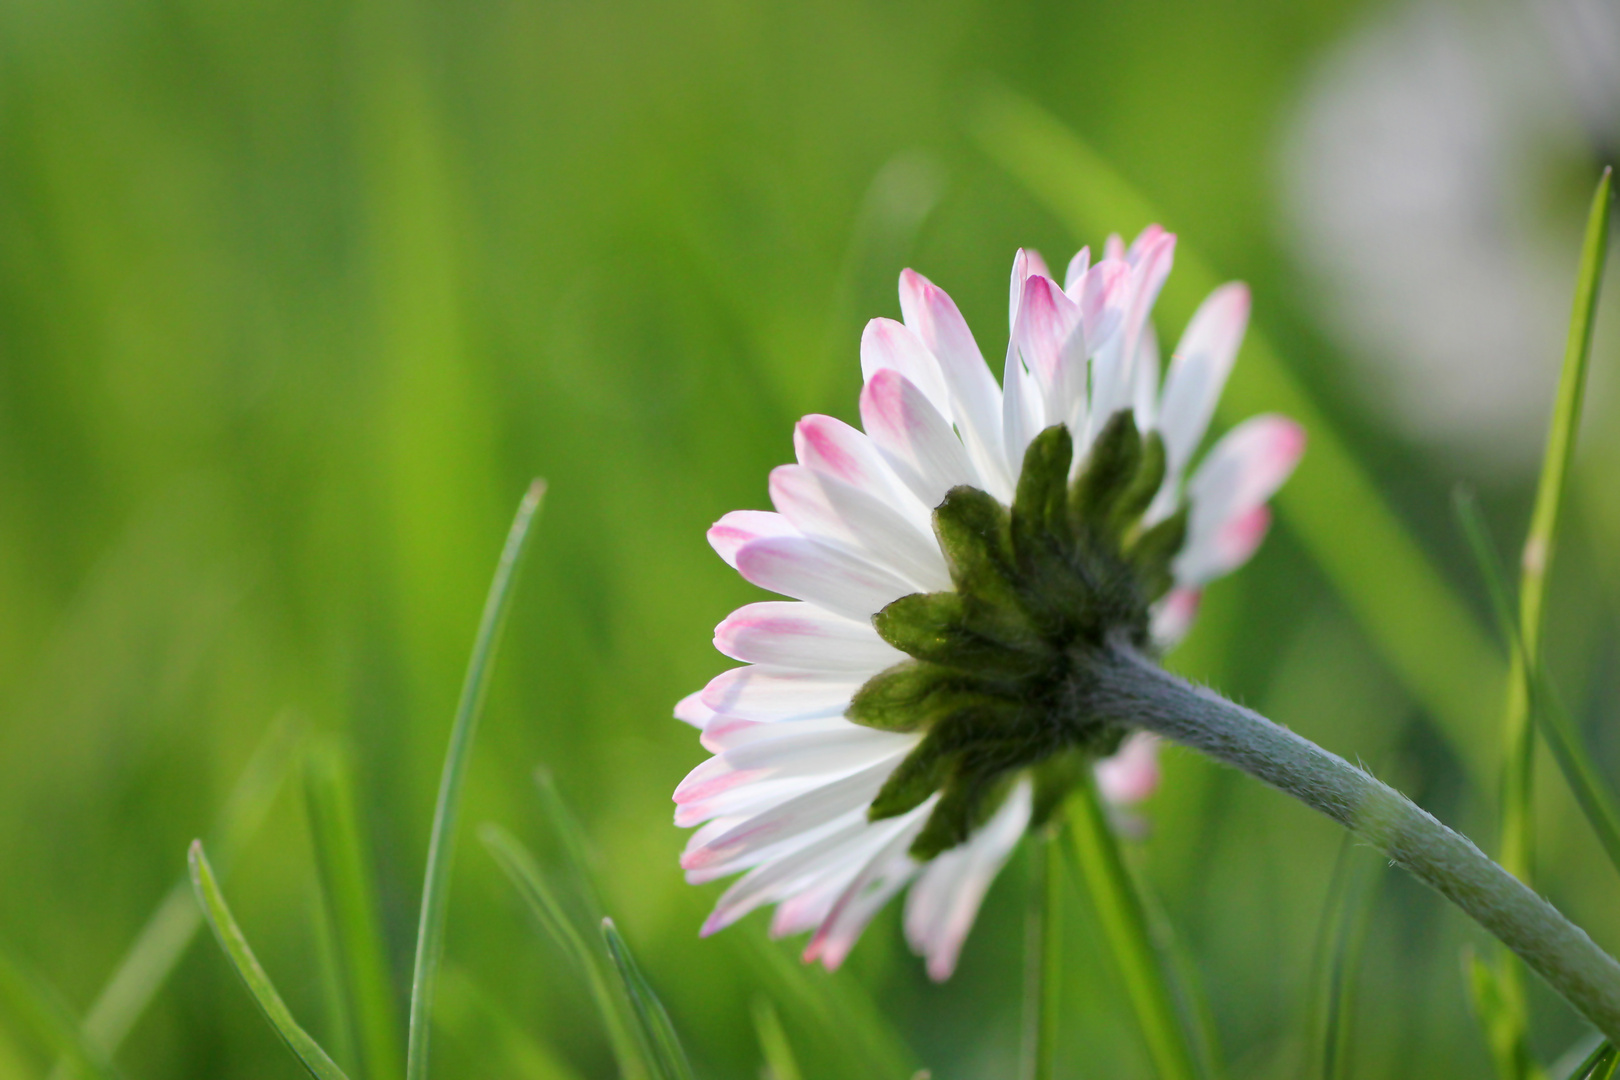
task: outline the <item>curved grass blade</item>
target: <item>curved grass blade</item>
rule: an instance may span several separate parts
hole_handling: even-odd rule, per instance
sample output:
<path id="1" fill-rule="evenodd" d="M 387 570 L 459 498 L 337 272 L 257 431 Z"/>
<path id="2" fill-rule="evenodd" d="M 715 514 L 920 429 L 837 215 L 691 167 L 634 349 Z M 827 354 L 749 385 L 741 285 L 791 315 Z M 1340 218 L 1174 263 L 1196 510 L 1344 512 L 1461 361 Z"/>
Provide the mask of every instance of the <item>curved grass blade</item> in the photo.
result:
<path id="1" fill-rule="evenodd" d="M 1460 490 L 1453 495 L 1456 512 L 1488 592 L 1495 617 L 1516 661 L 1526 673 L 1529 712 L 1539 725 L 1579 806 L 1613 866 L 1620 872 L 1620 809 L 1586 748 L 1582 738 L 1539 663 L 1530 657 L 1514 620 L 1506 576 L 1496 557 L 1488 531 L 1471 496 Z"/>
<path id="2" fill-rule="evenodd" d="M 1163 965 L 1151 939 L 1146 913 L 1087 769 L 1081 783 L 1069 801 L 1068 818 L 1073 850 L 1085 880 L 1095 909 L 1123 979 L 1146 1046 L 1160 1080 L 1193 1080 L 1198 1074 L 1194 1055 L 1165 976 Z"/>
<path id="3" fill-rule="evenodd" d="M 545 489 L 544 482 L 535 479 L 522 500 L 509 531 L 484 608 L 467 669 L 443 767 L 430 838 L 418 930 L 410 1006 L 406 1080 L 423 1080 L 427 1077 L 431 1012 L 438 966 L 441 959 L 457 825 L 466 770 L 509 606 L 512 585 Z"/>
<path id="4" fill-rule="evenodd" d="M 1313 992 L 1312 1039 L 1322 1080 L 1347 1080 L 1350 1074 L 1357 985 L 1375 891 L 1370 867 L 1356 860 L 1353 840 L 1348 835 L 1342 845 L 1330 883 L 1317 946 L 1316 978 Z"/>
<path id="5" fill-rule="evenodd" d="M 392 987 L 360 822 L 355 807 L 350 759 L 341 743 L 328 737 L 312 746 L 304 761 L 304 792 L 320 885 L 336 959 L 339 997 L 363 1065 L 362 1074 L 374 1080 L 389 1080 L 400 1075 L 401 1065 Z"/>
<path id="6" fill-rule="evenodd" d="M 71 1009 L 51 985 L 10 953 L 6 947 L 0 945 L 0 998 L 15 1017 L 53 1051 L 65 1058 L 84 1075 L 99 1080 L 116 1080 L 118 1073 L 101 1048 L 86 1037 Z"/>
<path id="7" fill-rule="evenodd" d="M 580 927 L 550 886 L 532 855 L 515 837 L 497 825 L 486 823 L 479 830 L 480 840 L 527 905 L 532 914 L 584 976 L 606 1028 L 622 1076 L 631 1080 L 644 1080 L 652 1073 L 644 1048 L 635 1040 L 627 999 L 616 993 L 607 973 L 601 949 L 593 948 L 584 928 Z"/>
<path id="8" fill-rule="evenodd" d="M 1289 414 L 1309 431 L 1311 443 L 1294 479 L 1274 497 L 1289 526 L 1320 565 L 1383 658 L 1417 700 L 1435 716 L 1449 744 L 1482 790 L 1495 787 L 1497 746 L 1492 740 L 1479 738 L 1481 720 L 1500 700 L 1501 661 L 1465 606 L 1407 532 L 1343 440 L 1258 327 L 1250 325 L 1243 355 L 1219 404 L 1219 414 L 1226 422 L 1271 409 Z M 998 88 L 981 96 L 971 127 L 982 148 L 1079 237 L 1092 237 L 1162 219 L 1148 201 L 1075 133 L 1036 105 Z M 1221 278 L 1184 240 L 1176 250 L 1176 271 L 1166 281 L 1158 306 L 1172 320 L 1184 323 Z"/>
<path id="9" fill-rule="evenodd" d="M 751 1011 L 765 1064 L 765 1074 L 768 1080 L 803 1080 L 803 1076 L 774 1006 L 766 998 L 756 998 Z"/>
<path id="10" fill-rule="evenodd" d="M 189 875 L 183 873 L 157 906 L 88 1010 L 81 1026 L 85 1040 L 111 1059 L 157 993 L 201 928 L 204 916 L 196 903 Z M 235 858 L 257 832 L 280 791 L 304 738 L 303 724 L 287 713 L 274 721 L 227 798 L 207 842 L 217 853 L 217 872 L 226 879 Z M 77 1070 L 65 1059 L 53 1068 L 49 1080 L 69 1080 Z"/>
<path id="11" fill-rule="evenodd" d="M 1062 926 L 1063 889 L 1060 824 L 1041 830 L 1030 847 L 1024 951 L 1024 1008 L 1020 1071 L 1021 1080 L 1052 1080 L 1056 1061 L 1057 1036 L 1061 1022 Z"/>
<path id="12" fill-rule="evenodd" d="M 841 1075 L 900 1077 L 916 1075 L 916 1056 L 876 1003 L 854 979 L 831 977 L 795 962 L 779 944 L 768 938 L 757 924 L 744 923 L 730 929 L 730 940 L 759 978 L 774 983 L 779 992 L 778 999 L 802 1011 L 820 1033 L 818 1043 L 844 1060 Z"/>
<path id="13" fill-rule="evenodd" d="M 1533 827 L 1534 727 L 1530 670 L 1539 664 L 1547 579 L 1554 555 L 1567 478 L 1574 451 L 1584 395 L 1596 308 L 1607 248 L 1612 171 L 1606 168 L 1592 200 L 1577 278 L 1571 323 L 1531 521 L 1522 556 L 1517 630 L 1521 646 L 1512 655 L 1502 733 L 1505 753 L 1500 864 L 1528 884 L 1533 870 Z"/>
<path id="14" fill-rule="evenodd" d="M 601 925 L 602 938 L 631 1003 L 643 1037 L 652 1048 L 661 1080 L 694 1080 L 691 1066 L 667 1012 L 643 974 L 611 918 L 603 918 Z"/>
<path id="15" fill-rule="evenodd" d="M 1570 1075 L 1570 1080 L 1611 1080 L 1620 1065 L 1620 1055 L 1613 1043 L 1605 1041 Z"/>
<path id="16" fill-rule="evenodd" d="M 188 857 L 192 882 L 200 905 L 221 947 L 237 973 L 279 1036 L 316 1080 L 347 1080 L 345 1074 L 295 1020 L 256 958 L 229 910 L 201 841 L 192 842 Z"/>
<path id="17" fill-rule="evenodd" d="M 523 1080 L 581 1080 L 580 1075 L 546 1046 L 534 1038 L 500 1003 L 473 980 L 464 969 L 448 963 L 441 966 L 438 1003 L 435 1013 L 435 1025 L 470 1047 L 477 1047 L 481 1055 L 487 1057 L 490 1049 L 498 1050 L 511 1075 Z M 485 1076 L 495 1070 L 485 1067 Z"/>
<path id="18" fill-rule="evenodd" d="M 552 770 L 541 765 L 534 772 L 535 785 L 541 800 L 544 819 L 561 841 L 573 890 L 592 926 L 598 926 L 605 913 L 592 868 L 595 864 L 586 834 L 556 786 Z"/>

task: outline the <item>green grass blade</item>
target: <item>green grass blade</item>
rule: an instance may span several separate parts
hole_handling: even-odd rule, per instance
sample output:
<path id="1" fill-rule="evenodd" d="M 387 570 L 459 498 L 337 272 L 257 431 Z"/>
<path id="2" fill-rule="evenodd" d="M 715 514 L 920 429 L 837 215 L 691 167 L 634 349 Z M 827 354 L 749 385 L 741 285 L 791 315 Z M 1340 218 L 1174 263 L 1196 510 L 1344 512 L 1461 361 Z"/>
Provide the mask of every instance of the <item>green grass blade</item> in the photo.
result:
<path id="1" fill-rule="evenodd" d="M 1483 1032 L 1498 1080 L 1515 1080 L 1543 1075 L 1531 1057 L 1524 1033 L 1521 1002 L 1511 996 L 1522 992 L 1520 986 L 1503 978 L 1504 965 L 1494 965 L 1470 950 L 1465 957 L 1465 967 L 1469 980 L 1470 999 Z"/>
<path id="2" fill-rule="evenodd" d="M 535 770 L 534 777 L 536 788 L 541 800 L 544 819 L 562 843 L 569 880 L 591 926 L 597 926 L 606 914 L 592 868 L 595 864 L 585 832 L 555 785 L 554 776 L 549 768 L 542 766 Z"/>
<path id="3" fill-rule="evenodd" d="M 843 1059 L 842 1076 L 911 1077 L 916 1071 L 916 1055 L 880 1008 L 855 979 L 836 977 L 796 962 L 758 926 L 747 922 L 728 930 L 729 938 L 744 960 L 752 966 L 758 979 L 776 985 L 778 1001 L 800 1011 L 814 1026 L 819 1035 L 817 1044 Z"/>
<path id="4" fill-rule="evenodd" d="M 1165 976 L 1164 967 L 1151 939 L 1146 913 L 1088 770 L 1083 781 L 1067 804 L 1072 846 L 1102 928 L 1120 970 L 1140 1030 L 1158 1076 L 1163 1080 L 1193 1080 L 1198 1074 L 1194 1054 Z"/>
<path id="5" fill-rule="evenodd" d="M 1452 748 L 1484 791 L 1495 785 L 1497 743 L 1480 737 L 1482 718 L 1496 710 L 1503 671 L 1500 659 L 1464 604 L 1436 570 L 1380 495 L 1345 443 L 1257 325 L 1250 324 L 1242 357 L 1219 404 L 1219 417 L 1228 424 L 1256 412 L 1274 410 L 1290 415 L 1308 430 L 1311 444 L 1294 477 L 1274 498 L 1282 516 L 1326 574 L 1385 661 L 1413 696 L 1435 716 Z M 1005 90 L 992 90 L 980 97 L 971 128 L 982 147 L 1076 235 L 1092 242 L 1109 231 L 1129 231 L 1163 218 L 1140 193 L 1071 130 L 1037 106 Z M 1175 270 L 1165 284 L 1158 307 L 1173 322 L 1185 322 L 1205 296 L 1223 280 L 1184 238 L 1177 245 Z"/>
<path id="6" fill-rule="evenodd" d="M 525 494 L 512 523 L 486 600 L 451 731 L 431 831 L 421 906 L 411 994 L 405 1080 L 425 1080 L 428 1068 L 431 1011 L 438 968 L 442 953 L 452 863 L 464 780 L 477 727 L 487 692 L 517 570 L 544 492 L 544 483 L 536 479 Z"/>
<path id="7" fill-rule="evenodd" d="M 304 793 L 324 904 L 337 966 L 338 991 L 363 1065 L 362 1074 L 372 1080 L 393 1080 L 402 1070 L 391 980 L 373 892 L 366 844 L 355 807 L 351 764 L 346 750 L 338 741 L 329 738 L 311 747 L 304 764 Z"/>
<path id="8" fill-rule="evenodd" d="M 10 953 L 8 948 L 0 945 L 0 999 L 14 1016 L 49 1048 L 66 1059 L 85 1076 L 101 1080 L 116 1080 L 118 1074 L 100 1046 L 86 1037 L 78 1020 L 61 996 L 42 978 Z"/>
<path id="9" fill-rule="evenodd" d="M 82 1027 L 86 1040 L 111 1059 L 173 970 L 203 924 L 202 914 L 195 900 L 189 876 L 183 873 L 154 910 L 85 1015 Z M 219 854 L 215 864 L 221 877 L 226 879 L 236 857 L 258 830 L 281 789 L 304 738 L 303 725 L 288 715 L 273 722 L 224 804 L 206 843 Z M 76 1072 L 66 1059 L 52 1069 L 51 1080 L 67 1080 Z"/>
<path id="10" fill-rule="evenodd" d="M 1024 1009 L 1020 1075 L 1023 1080 L 1052 1080 L 1056 1059 L 1057 1037 L 1061 1022 L 1062 926 L 1063 886 L 1060 828 L 1052 827 L 1043 829 L 1034 839 L 1029 852 L 1029 872 L 1024 951 Z"/>
<path id="11" fill-rule="evenodd" d="M 1547 580 L 1554 556 L 1569 467 L 1573 457 L 1584 394 L 1596 308 L 1607 247 L 1612 172 L 1606 168 L 1593 197 L 1578 273 L 1570 328 L 1535 503 L 1521 562 L 1518 633 L 1523 648 L 1512 655 L 1502 733 L 1505 755 L 1500 864 L 1510 872 L 1530 883 L 1533 866 L 1533 820 L 1534 734 L 1529 670 L 1539 664 Z"/>
<path id="12" fill-rule="evenodd" d="M 505 1064 L 509 1074 L 522 1080 L 580 1080 L 579 1074 L 546 1046 L 534 1038 L 500 1003 L 473 980 L 464 969 L 447 963 L 441 967 L 438 1004 L 435 1014 L 435 1025 L 468 1047 L 476 1048 L 477 1056 L 486 1060 L 481 1074 L 487 1076 L 494 1072 L 494 1062 L 488 1060 L 491 1050 L 497 1051 L 498 1062 Z"/>
<path id="13" fill-rule="evenodd" d="M 765 1065 L 765 1076 L 770 1080 L 803 1080 L 803 1076 L 774 1006 L 766 998 L 757 998 L 753 1005 L 752 1014 Z"/>
<path id="14" fill-rule="evenodd" d="M 1128 852 L 1124 852 L 1126 869 L 1143 907 L 1151 938 L 1165 964 L 1167 977 L 1188 1027 L 1201 1075 L 1210 1080 L 1224 1080 L 1226 1071 L 1213 1011 L 1202 986 L 1196 964 L 1177 933 L 1152 885 L 1133 865 Z"/>
<path id="15" fill-rule="evenodd" d="M 1620 1054 L 1612 1043 L 1605 1041 L 1570 1075 L 1570 1080 L 1612 1080 L 1620 1063 Z"/>
<path id="16" fill-rule="evenodd" d="M 1514 618 L 1506 576 L 1495 556 L 1489 533 L 1471 496 L 1460 490 L 1454 497 L 1456 512 L 1486 587 L 1501 632 L 1509 644 L 1516 668 L 1525 671 L 1529 713 L 1537 722 L 1588 823 L 1615 869 L 1620 873 L 1620 809 L 1587 749 L 1583 739 L 1537 659 L 1531 659 Z"/>
<path id="17" fill-rule="evenodd" d="M 221 947 L 237 973 L 279 1036 L 316 1080 L 346 1080 L 345 1074 L 295 1020 L 253 953 L 229 909 L 204 851 L 202 841 L 193 841 L 189 854 L 191 879 L 200 905 Z"/>
<path id="18" fill-rule="evenodd" d="M 1375 891 L 1369 867 L 1356 861 L 1352 837 L 1345 837 L 1330 883 L 1318 941 L 1317 975 L 1313 992 L 1313 1053 L 1323 1080 L 1347 1080 L 1350 1074 L 1357 985 Z"/>
<path id="19" fill-rule="evenodd" d="M 601 925 L 602 938 L 631 1003 L 643 1037 L 652 1048 L 662 1077 L 666 1080 L 693 1080 L 693 1074 L 688 1058 L 665 1008 L 646 979 L 611 918 L 604 918 Z"/>
<path id="20" fill-rule="evenodd" d="M 578 968 L 585 979 L 602 1018 L 622 1076 L 634 1080 L 643 1080 L 652 1073 L 646 1050 L 636 1040 L 626 998 L 616 993 L 608 978 L 602 949 L 592 946 L 587 927 L 580 927 L 544 877 L 532 855 L 515 837 L 497 825 L 487 823 L 478 830 L 481 841 L 540 924 Z"/>

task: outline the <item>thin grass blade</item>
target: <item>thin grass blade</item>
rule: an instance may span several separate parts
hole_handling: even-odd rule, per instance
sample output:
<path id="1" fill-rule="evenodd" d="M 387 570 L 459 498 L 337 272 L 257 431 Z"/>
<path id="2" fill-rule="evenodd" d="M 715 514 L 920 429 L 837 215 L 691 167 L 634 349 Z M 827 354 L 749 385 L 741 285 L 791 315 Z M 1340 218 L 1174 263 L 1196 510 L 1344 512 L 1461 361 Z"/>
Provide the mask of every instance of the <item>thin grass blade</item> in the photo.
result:
<path id="1" fill-rule="evenodd" d="M 522 1080 L 581 1080 L 580 1075 L 545 1044 L 539 1041 L 494 997 L 486 991 L 462 968 L 448 963 L 441 966 L 438 1006 L 435 1012 L 435 1025 L 466 1046 L 477 1049 L 478 1056 L 486 1060 L 484 1075 L 495 1072 L 488 1060 L 491 1050 L 496 1051 L 496 1059 L 505 1065 L 509 1074 Z"/>
<path id="2" fill-rule="evenodd" d="M 1293 479 L 1274 498 L 1283 518 L 1323 570 L 1383 658 L 1417 700 L 1435 716 L 1449 744 L 1482 791 L 1495 788 L 1498 752 L 1494 741 L 1480 738 L 1481 718 L 1496 710 L 1504 673 L 1500 659 L 1462 602 L 1400 522 L 1342 438 L 1258 327 L 1250 325 L 1243 355 L 1219 404 L 1219 416 L 1227 423 L 1261 411 L 1280 411 L 1300 422 L 1310 433 L 1310 447 Z M 973 113 L 971 130 L 983 149 L 1078 237 L 1093 243 L 1108 231 L 1138 228 L 1164 218 L 1143 195 L 1068 127 L 1033 103 L 1001 88 L 984 92 Z M 1184 323 L 1204 297 L 1223 280 L 1184 239 L 1177 246 L 1175 271 L 1166 282 L 1158 307 L 1171 322 Z"/>
<path id="3" fill-rule="evenodd" d="M 1523 647 L 1512 655 L 1502 733 L 1505 757 L 1500 864 L 1523 880 L 1530 883 L 1533 866 L 1533 824 L 1534 730 L 1530 669 L 1539 664 L 1548 575 L 1554 558 L 1567 479 L 1575 448 L 1589 364 L 1591 341 L 1608 240 L 1612 172 L 1606 168 L 1593 196 L 1578 273 L 1570 328 L 1529 531 L 1523 549 L 1519 590 L 1518 635 Z"/>
<path id="4" fill-rule="evenodd" d="M 83 1018 L 84 1039 L 111 1060 L 122 1043 L 165 982 L 201 927 L 204 918 L 195 900 L 189 876 L 182 874 L 154 910 Z M 217 873 L 227 879 L 235 858 L 257 832 L 290 771 L 305 736 L 303 724 L 287 713 L 274 721 L 230 793 L 208 837 L 208 846 L 217 852 Z M 65 1059 L 54 1066 L 49 1080 L 67 1080 L 76 1073 Z"/>
<path id="5" fill-rule="evenodd" d="M 590 927 L 580 925 L 555 893 L 530 852 L 515 837 L 497 825 L 487 823 L 478 830 L 481 841 L 540 924 L 583 974 L 602 1018 L 622 1076 L 634 1080 L 643 1080 L 653 1072 L 645 1049 L 636 1040 L 627 997 L 615 991 L 615 984 L 609 979 L 602 949 L 591 944 L 595 935 L 587 936 Z"/>
<path id="6" fill-rule="evenodd" d="M 1054 1074 L 1058 1031 L 1061 1023 L 1062 927 L 1063 887 L 1060 828 L 1048 826 L 1033 838 L 1029 851 L 1024 953 L 1024 1008 L 1020 1071 L 1021 1080 L 1050 1080 Z"/>
<path id="7" fill-rule="evenodd" d="M 779 943 L 770 940 L 758 926 L 747 922 L 729 930 L 731 942 L 759 980 L 775 985 L 778 1001 L 795 1009 L 813 1025 L 818 1034 L 817 1045 L 842 1059 L 841 1075 L 896 1077 L 915 1075 L 917 1057 L 874 1000 L 854 979 L 832 977 L 794 961 Z"/>
<path id="8" fill-rule="evenodd" d="M 1507 641 L 1516 664 L 1522 664 L 1529 693 L 1529 712 L 1536 720 L 1579 806 L 1613 866 L 1620 872 L 1620 807 L 1587 749 L 1585 743 L 1539 662 L 1531 659 L 1513 617 L 1511 600 L 1505 572 L 1496 558 L 1489 532 L 1472 497 L 1460 489 L 1454 496 L 1455 509 L 1476 564 L 1485 583 L 1501 633 Z"/>
<path id="9" fill-rule="evenodd" d="M 1153 944 L 1144 908 L 1088 772 L 1068 804 L 1068 822 L 1074 852 L 1100 923 L 1121 974 L 1147 1050 L 1160 1080 L 1193 1080 L 1197 1076 L 1196 1059 L 1166 978 L 1163 963 Z"/>
<path id="10" fill-rule="evenodd" d="M 596 862 L 586 833 L 557 788 L 552 771 L 544 765 L 535 770 L 534 777 L 536 788 L 541 800 L 543 817 L 562 844 L 571 890 L 583 906 L 585 916 L 592 926 L 597 926 L 606 914 L 593 871 Z"/>
<path id="11" fill-rule="evenodd" d="M 629 999 L 644 1039 L 652 1047 L 660 1076 L 665 1080 L 694 1080 L 690 1063 L 666 1010 L 642 972 L 611 918 L 604 918 L 601 925 L 602 937 Z"/>
<path id="12" fill-rule="evenodd" d="M 191 878 L 198 900 L 218 942 L 252 996 L 278 1034 L 311 1075 L 318 1080 L 347 1080 L 344 1073 L 296 1021 L 255 956 L 231 913 L 199 839 L 190 846 L 189 859 Z"/>
<path id="13" fill-rule="evenodd" d="M 338 987 L 352 1031 L 352 1040 L 363 1064 L 362 1074 L 372 1080 L 389 1080 L 402 1071 L 392 984 L 373 891 L 366 844 L 355 805 L 351 761 L 342 743 L 329 738 L 312 745 L 304 763 L 304 794 L 325 908 L 337 965 Z"/>
<path id="14" fill-rule="evenodd" d="M 487 693 L 515 579 L 546 486 L 538 479 L 532 483 L 521 502 L 510 529 L 485 604 L 450 735 L 430 837 L 419 923 L 410 1006 L 406 1080 L 425 1080 L 428 1070 L 431 1013 L 437 973 L 442 954 L 451 872 L 462 793 L 471 750 Z"/>
<path id="15" fill-rule="evenodd" d="M 1356 990 L 1376 888 L 1369 865 L 1354 858 L 1354 847 L 1348 842 L 1343 846 L 1329 890 L 1329 902 L 1324 911 L 1318 985 L 1316 991 L 1316 1058 L 1323 1080 L 1346 1080 L 1350 1075 L 1356 1007 Z"/>
<path id="16" fill-rule="evenodd" d="M 1613 1043 L 1605 1041 L 1570 1075 L 1570 1080 L 1611 1080 L 1620 1064 L 1620 1055 Z"/>
<path id="17" fill-rule="evenodd" d="M 803 1076 L 774 1006 L 766 998 L 756 998 L 751 1010 L 765 1065 L 765 1074 L 768 1080 L 803 1080 Z"/>
<path id="18" fill-rule="evenodd" d="M 60 994 L 39 975 L 14 956 L 7 947 L 0 945 L 0 997 L 9 1012 L 49 1048 L 67 1060 L 84 1075 L 99 1080 L 116 1080 L 118 1073 L 100 1046 L 86 1037 L 77 1018 Z"/>

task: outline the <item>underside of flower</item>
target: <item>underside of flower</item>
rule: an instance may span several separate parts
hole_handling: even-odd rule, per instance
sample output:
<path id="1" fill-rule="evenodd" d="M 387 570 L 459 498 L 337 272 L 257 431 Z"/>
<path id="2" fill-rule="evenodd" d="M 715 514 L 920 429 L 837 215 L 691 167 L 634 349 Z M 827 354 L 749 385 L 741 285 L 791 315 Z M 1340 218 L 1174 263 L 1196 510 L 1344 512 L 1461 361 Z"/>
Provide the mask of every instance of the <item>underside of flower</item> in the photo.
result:
<path id="1" fill-rule="evenodd" d="M 680 862 L 694 885 L 739 873 L 703 927 L 709 933 L 774 903 L 773 935 L 815 931 L 804 956 L 836 968 L 878 909 L 906 889 L 905 933 L 936 979 L 949 976 L 984 894 L 1027 831 L 1047 818 L 1086 770 L 1095 770 L 1100 795 L 1118 808 L 1145 798 L 1158 782 L 1154 735 L 1134 731 L 1129 708 L 1104 708 L 1095 686 L 1115 652 L 1154 657 L 1187 633 L 1204 587 L 1249 559 L 1269 526 L 1268 500 L 1301 455 L 1304 433 L 1282 416 L 1252 416 L 1199 453 L 1248 320 L 1249 292 L 1239 283 L 1221 286 L 1199 307 L 1163 370 L 1149 313 L 1172 262 L 1175 237 L 1154 225 L 1128 246 L 1114 236 L 1097 262 L 1082 248 L 1058 282 L 1034 252 L 1017 253 L 1009 287 L 1009 341 L 999 385 L 960 312 L 944 291 L 911 270 L 900 275 L 901 321 L 872 319 L 861 338 L 860 429 L 829 416 L 803 417 L 793 435 L 797 461 L 770 473 L 772 511 L 732 511 L 709 530 L 710 544 L 749 582 L 787 598 L 744 605 L 716 627 L 716 648 L 740 662 L 676 707 L 714 756 L 696 766 L 675 791 L 677 826 L 696 827 Z"/>
<path id="2" fill-rule="evenodd" d="M 1186 538 L 1185 511 L 1144 527 L 1143 517 L 1165 476 L 1163 441 L 1154 433 L 1143 440 L 1129 411 L 1121 410 L 1104 426 L 1078 476 L 1070 480 L 1074 443 L 1063 424 L 1044 429 L 1028 446 L 1011 508 L 972 486 L 953 487 L 932 517 L 954 589 L 905 596 L 884 607 L 872 620 L 883 640 L 911 656 L 863 684 L 846 715 L 856 723 L 885 730 L 922 733 L 923 739 L 891 775 L 867 811 L 873 821 L 908 813 L 938 791 L 941 795 L 910 849 L 913 858 L 928 859 L 968 839 L 997 809 L 1020 770 L 1033 767 L 1035 802 L 1032 824 L 1040 824 L 1074 784 L 1079 769 L 1117 749 L 1125 731 L 1088 708 L 1091 659 L 1112 639 L 1150 650 L 1150 608 L 1172 585 L 1170 565 Z"/>

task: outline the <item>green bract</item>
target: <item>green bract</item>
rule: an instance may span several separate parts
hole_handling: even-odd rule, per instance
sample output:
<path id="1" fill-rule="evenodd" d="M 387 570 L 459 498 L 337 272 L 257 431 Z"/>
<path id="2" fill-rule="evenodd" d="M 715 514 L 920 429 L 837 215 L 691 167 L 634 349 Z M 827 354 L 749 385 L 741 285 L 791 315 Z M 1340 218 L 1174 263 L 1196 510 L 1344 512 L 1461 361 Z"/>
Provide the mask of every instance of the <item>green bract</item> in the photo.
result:
<path id="1" fill-rule="evenodd" d="M 923 860 L 961 843 L 996 810 L 1017 771 L 1032 767 L 1036 788 L 1035 825 L 1055 807 L 1089 759 L 1113 752 L 1125 731 L 1089 708 L 1090 657 L 1112 639 L 1150 650 L 1149 609 L 1171 586 L 1170 564 L 1186 537 L 1186 510 L 1144 529 L 1142 517 L 1164 478 L 1166 454 L 1157 433 L 1142 438 L 1129 409 L 1113 414 L 1072 482 L 1073 441 L 1065 425 L 1050 426 L 1030 442 L 1010 510 L 987 493 L 968 486 L 953 487 L 933 513 L 934 529 L 949 567 L 953 591 L 910 594 L 887 605 L 872 621 L 883 639 L 912 657 L 865 682 L 847 714 L 856 723 L 886 730 L 927 732 L 923 740 L 890 777 L 868 810 L 873 821 L 906 813 L 940 791 L 940 799 L 910 851 Z"/>

